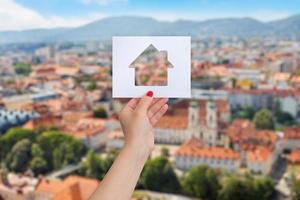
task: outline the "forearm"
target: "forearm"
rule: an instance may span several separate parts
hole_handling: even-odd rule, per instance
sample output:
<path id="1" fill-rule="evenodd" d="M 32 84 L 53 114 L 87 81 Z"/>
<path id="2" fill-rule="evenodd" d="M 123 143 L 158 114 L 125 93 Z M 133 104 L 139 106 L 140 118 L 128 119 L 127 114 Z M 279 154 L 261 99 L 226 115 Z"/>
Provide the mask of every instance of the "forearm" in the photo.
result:
<path id="1" fill-rule="evenodd" d="M 125 146 L 121 151 L 114 162 L 112 166 L 104 178 L 101 182 L 99 187 L 90 200 L 127 200 L 131 198 L 133 192 L 137 182 L 140 174 L 147 159 L 149 154 L 146 149 L 133 147 Z"/>

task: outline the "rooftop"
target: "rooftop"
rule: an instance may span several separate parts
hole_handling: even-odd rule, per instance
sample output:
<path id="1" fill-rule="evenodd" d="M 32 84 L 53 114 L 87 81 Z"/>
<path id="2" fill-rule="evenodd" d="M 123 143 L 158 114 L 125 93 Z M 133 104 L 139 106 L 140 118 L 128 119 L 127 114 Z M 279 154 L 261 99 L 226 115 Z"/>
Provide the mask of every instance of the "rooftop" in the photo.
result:
<path id="1" fill-rule="evenodd" d="M 232 160 L 237 160 L 240 158 L 240 154 L 231 149 L 220 147 L 208 147 L 202 146 L 202 142 L 199 139 L 193 138 L 192 139 L 188 141 L 179 148 L 176 153 L 177 156 L 186 156 L 201 157 L 213 159 Z"/>
<path id="2" fill-rule="evenodd" d="M 77 176 L 70 176 L 63 180 L 54 180 L 42 179 L 42 180 L 38 185 L 36 189 L 36 192 L 49 194 L 56 200 L 88 200 L 89 198 L 97 188 L 99 185 L 99 181 L 95 179 L 93 179 Z"/>
<path id="3" fill-rule="evenodd" d="M 297 150 L 293 150 L 289 156 L 288 157 L 288 162 L 291 164 L 300 164 L 300 151 L 299 149 Z"/>
<path id="4" fill-rule="evenodd" d="M 272 152 L 271 151 L 271 150 L 265 147 L 259 147 L 254 150 L 250 151 L 247 152 L 247 158 L 249 161 L 260 162 L 266 162 L 269 158 Z"/>

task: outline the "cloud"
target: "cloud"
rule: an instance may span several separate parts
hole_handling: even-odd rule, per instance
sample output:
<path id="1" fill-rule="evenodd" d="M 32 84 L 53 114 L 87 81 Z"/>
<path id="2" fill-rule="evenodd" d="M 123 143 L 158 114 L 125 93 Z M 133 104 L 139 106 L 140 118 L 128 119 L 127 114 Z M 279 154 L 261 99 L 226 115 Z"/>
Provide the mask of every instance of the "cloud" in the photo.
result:
<path id="1" fill-rule="evenodd" d="M 19 4 L 14 0 L 0 0 L 0 31 L 7 30 L 20 30 L 38 28 L 42 28 L 65 27 L 74 27 L 82 25 L 88 23 L 97 19 L 105 17 L 105 15 L 101 13 L 93 13 L 83 18 L 79 17 L 65 17 L 53 15 L 47 17 L 42 15 L 36 11 L 26 7 Z"/>
<path id="2" fill-rule="evenodd" d="M 119 2 L 123 3 L 128 1 L 126 0 L 81 0 L 82 3 L 87 4 L 96 3 L 102 6 L 104 6 L 108 5 L 112 3 L 121 3 Z"/>
<path id="3" fill-rule="evenodd" d="M 75 27 L 109 16 L 103 13 L 91 13 L 85 16 L 79 17 L 69 16 L 71 17 L 65 17 L 56 15 L 46 16 L 32 9 L 17 3 L 16 0 L 0 0 L 0 31 L 7 30 L 21 30 L 37 28 L 69 27 Z M 249 17 L 263 21 L 271 21 L 288 17 L 292 15 L 290 12 L 282 10 L 279 11 L 275 10 L 260 10 L 244 12 L 240 11 L 203 11 L 191 12 L 179 11 L 175 12 L 169 11 L 170 12 L 162 11 L 147 11 L 130 11 L 120 12 L 120 15 L 125 15 L 146 16 L 161 20 L 174 21 L 179 19 L 198 20 L 203 20 L 219 18 L 240 17 Z M 129 0 L 79 0 L 88 4 L 95 3 L 106 5 L 113 2 L 125 2 Z M 201 0 L 205 2 L 206 0 Z"/>

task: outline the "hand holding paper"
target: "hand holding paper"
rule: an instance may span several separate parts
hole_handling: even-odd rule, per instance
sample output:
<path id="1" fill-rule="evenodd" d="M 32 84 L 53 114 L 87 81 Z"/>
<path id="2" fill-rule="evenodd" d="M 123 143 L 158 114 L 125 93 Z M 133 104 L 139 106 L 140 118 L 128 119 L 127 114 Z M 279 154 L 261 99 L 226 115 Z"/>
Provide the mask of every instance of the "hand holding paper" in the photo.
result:
<path id="1" fill-rule="evenodd" d="M 190 98 L 191 92 L 191 52 L 190 37 L 113 37 L 113 98 L 119 98 L 138 97 L 150 90 L 154 91 L 157 97 L 178 98 Z"/>

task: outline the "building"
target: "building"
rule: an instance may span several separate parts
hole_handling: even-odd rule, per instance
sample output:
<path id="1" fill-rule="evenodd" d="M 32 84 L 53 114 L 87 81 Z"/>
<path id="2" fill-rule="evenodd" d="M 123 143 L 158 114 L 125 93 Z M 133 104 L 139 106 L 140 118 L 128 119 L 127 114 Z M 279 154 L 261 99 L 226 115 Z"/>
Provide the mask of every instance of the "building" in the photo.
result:
<path id="1" fill-rule="evenodd" d="M 240 166 L 240 154 L 228 148 L 218 147 L 211 147 L 205 146 L 203 142 L 194 137 L 182 145 L 180 147 L 177 151 L 175 155 L 175 164 L 179 169 L 186 170 L 194 166 L 203 165 L 207 165 L 213 168 L 223 169 L 234 172 L 238 170 Z"/>
<path id="2" fill-rule="evenodd" d="M 300 167 L 300 151 L 299 149 L 295 149 L 295 151 L 294 149 L 288 157 L 288 161 L 289 165 L 299 165 Z"/>
<path id="3" fill-rule="evenodd" d="M 82 141 L 87 147 L 91 148 L 96 149 L 100 147 L 105 146 L 108 141 L 108 134 L 113 130 L 117 128 L 119 128 L 119 124 L 116 120 L 112 119 L 110 120 L 104 119 L 100 119 L 88 117 L 86 118 L 79 118 L 75 121 L 70 120 L 66 119 L 67 118 L 62 119 L 61 126 L 61 130 L 67 134 L 68 134 Z"/>
<path id="4" fill-rule="evenodd" d="M 240 153 L 241 157 L 241 165 L 248 168 L 248 170 L 257 173 L 268 174 L 272 168 L 273 164 L 275 163 L 278 158 L 280 154 L 277 147 L 278 147 L 279 138 L 275 132 L 270 130 L 257 130 L 253 122 L 245 119 L 236 119 L 226 128 L 225 132 L 230 139 L 230 146 L 236 151 Z"/>
<path id="5" fill-rule="evenodd" d="M 239 80 L 249 80 L 256 85 L 258 85 L 262 79 L 262 75 L 263 75 L 259 70 L 247 69 L 234 69 L 234 68 L 229 71 L 233 74 L 234 78 L 235 77 Z"/>
<path id="6" fill-rule="evenodd" d="M 211 146 L 229 146 L 228 138 L 222 131 L 225 125 L 229 122 L 230 118 L 230 110 L 229 106 L 228 101 L 224 100 L 218 100 L 214 101 L 208 100 L 194 100 L 190 101 L 182 100 L 171 105 L 167 114 L 163 117 L 160 120 L 155 127 L 154 132 L 155 137 L 155 141 L 159 143 L 174 144 L 182 144 L 193 136 L 200 139 L 205 143 Z"/>
<path id="7" fill-rule="evenodd" d="M 249 151 L 247 153 L 247 167 L 248 171 L 261 174 L 268 175 L 271 171 L 276 158 L 273 151 L 266 147 L 259 147 Z"/>
<path id="8" fill-rule="evenodd" d="M 98 187 L 99 185 L 99 181 L 94 179 L 77 176 L 72 175 L 63 180 L 55 179 L 49 179 L 43 178 L 39 183 L 36 188 L 35 195 L 37 200 L 73 200 L 88 200 Z"/>
<path id="9" fill-rule="evenodd" d="M 188 120 L 187 116 L 167 116 L 169 115 L 162 117 L 159 121 L 155 126 L 154 130 L 154 134 L 155 142 L 159 143 L 170 144 L 180 144 L 182 143 L 191 137 L 190 130 L 189 132 L 188 125 Z"/>
<path id="10" fill-rule="evenodd" d="M 37 119 L 41 116 L 39 114 L 35 112 L 31 112 L 23 110 L 11 110 L 1 109 L 0 107 L 0 132 L 4 132 L 10 128 L 13 127 L 22 125 L 32 119 Z"/>
<path id="11" fill-rule="evenodd" d="M 288 128 L 284 129 L 283 133 L 283 137 L 280 140 L 277 145 L 278 147 L 278 151 L 282 153 L 283 152 L 287 151 L 291 151 L 298 148 L 300 143 L 300 128 L 298 127 L 290 127 L 292 128 Z"/>
<path id="12" fill-rule="evenodd" d="M 209 100 L 200 100 L 198 101 L 191 101 L 189 105 L 188 113 L 189 117 L 189 130 L 191 131 L 191 135 L 195 137 L 199 138 L 206 144 L 210 146 L 224 146 L 228 147 L 229 143 L 228 142 L 228 138 L 222 131 L 225 125 L 229 122 L 230 118 L 230 110 L 228 102 L 225 100 L 219 100 L 215 101 Z"/>
<path id="13" fill-rule="evenodd" d="M 274 102 L 274 94 L 273 96 L 274 91 L 272 90 L 266 89 L 246 90 L 233 89 L 228 91 L 229 92 L 228 96 L 228 100 L 233 111 L 234 110 L 235 110 L 246 107 L 252 107 L 256 109 L 266 108 L 271 110 L 273 108 Z"/>

